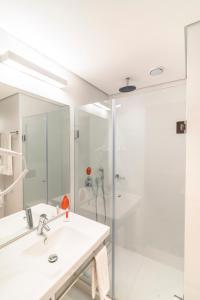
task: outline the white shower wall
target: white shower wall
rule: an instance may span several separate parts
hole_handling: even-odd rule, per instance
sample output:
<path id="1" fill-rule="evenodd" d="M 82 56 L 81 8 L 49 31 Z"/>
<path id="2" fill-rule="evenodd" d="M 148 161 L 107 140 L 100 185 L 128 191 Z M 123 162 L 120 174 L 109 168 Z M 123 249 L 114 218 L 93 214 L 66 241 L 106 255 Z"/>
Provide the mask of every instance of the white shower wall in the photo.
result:
<path id="1" fill-rule="evenodd" d="M 179 269 L 183 269 L 184 233 L 184 213 L 185 161 L 185 134 L 176 134 L 176 122 L 185 120 L 185 83 L 181 83 L 175 86 L 158 88 L 129 94 L 117 98 L 116 103 L 122 106 L 117 108 L 116 117 L 116 172 L 125 179 L 117 180 L 116 185 L 117 193 L 116 212 L 120 210 L 122 203 L 129 206 L 128 213 L 121 218 L 116 224 L 116 242 L 118 246 L 122 247 L 168 264 Z"/>

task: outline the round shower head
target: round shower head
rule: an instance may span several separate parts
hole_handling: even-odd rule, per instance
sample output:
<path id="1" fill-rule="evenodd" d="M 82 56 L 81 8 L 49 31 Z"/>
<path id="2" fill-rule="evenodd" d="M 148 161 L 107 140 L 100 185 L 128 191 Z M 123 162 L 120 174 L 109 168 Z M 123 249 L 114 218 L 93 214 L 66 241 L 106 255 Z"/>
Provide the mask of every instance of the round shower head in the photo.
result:
<path id="1" fill-rule="evenodd" d="M 132 85 L 129 85 L 130 77 L 127 77 L 126 80 L 126 86 L 119 88 L 119 92 L 124 93 L 130 92 L 136 90 L 136 86 Z"/>

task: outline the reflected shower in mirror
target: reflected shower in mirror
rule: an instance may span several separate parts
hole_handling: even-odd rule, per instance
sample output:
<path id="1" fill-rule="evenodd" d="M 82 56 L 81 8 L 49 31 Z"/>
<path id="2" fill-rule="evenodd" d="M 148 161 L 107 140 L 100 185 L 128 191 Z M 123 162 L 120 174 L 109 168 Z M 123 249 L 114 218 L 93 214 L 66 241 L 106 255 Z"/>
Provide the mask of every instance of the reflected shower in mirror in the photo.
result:
<path id="1" fill-rule="evenodd" d="M 40 214 L 47 213 L 49 219 L 56 216 L 59 212 L 60 204 L 64 196 L 70 194 L 70 132 L 69 107 L 54 103 L 47 100 L 42 100 L 32 95 L 27 95 L 13 88 L 0 84 L 0 148 L 8 149 L 22 155 L 14 156 L 0 152 L 0 248 L 1 245 L 26 232 L 30 229 L 27 220 L 25 209 L 31 207 L 33 222 L 33 227 L 37 227 Z M 6 190 L 15 182 L 17 182 L 7 194 L 1 194 L 1 192 Z M 22 179 L 23 172 L 25 167 L 28 169 L 26 176 Z"/>

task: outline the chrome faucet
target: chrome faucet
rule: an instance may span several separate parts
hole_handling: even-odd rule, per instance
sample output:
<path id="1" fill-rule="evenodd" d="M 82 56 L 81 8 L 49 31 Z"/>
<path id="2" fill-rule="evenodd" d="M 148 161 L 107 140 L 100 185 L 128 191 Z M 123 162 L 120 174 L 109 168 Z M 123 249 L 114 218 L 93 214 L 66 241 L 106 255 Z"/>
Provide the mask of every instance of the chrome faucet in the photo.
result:
<path id="1" fill-rule="evenodd" d="M 45 231 L 49 231 L 50 229 L 50 228 L 47 223 L 48 223 L 48 219 L 46 214 L 41 214 L 39 219 L 39 223 L 37 229 L 37 231 L 38 235 L 42 235 L 45 236 L 44 231 L 45 229 Z"/>

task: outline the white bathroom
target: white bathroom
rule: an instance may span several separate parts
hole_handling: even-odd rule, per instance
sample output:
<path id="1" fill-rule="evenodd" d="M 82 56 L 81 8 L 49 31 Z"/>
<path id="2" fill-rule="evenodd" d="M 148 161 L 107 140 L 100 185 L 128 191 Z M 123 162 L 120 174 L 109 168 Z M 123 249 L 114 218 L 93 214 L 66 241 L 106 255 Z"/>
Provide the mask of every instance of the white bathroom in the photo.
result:
<path id="1" fill-rule="evenodd" d="M 0 300 L 186 300 L 200 300 L 200 201 L 199 179 L 200 175 L 200 99 L 200 3 L 196 0 L 143 1 L 133 0 L 81 1 L 1 0 L 0 5 Z"/>

